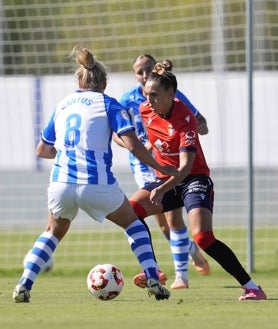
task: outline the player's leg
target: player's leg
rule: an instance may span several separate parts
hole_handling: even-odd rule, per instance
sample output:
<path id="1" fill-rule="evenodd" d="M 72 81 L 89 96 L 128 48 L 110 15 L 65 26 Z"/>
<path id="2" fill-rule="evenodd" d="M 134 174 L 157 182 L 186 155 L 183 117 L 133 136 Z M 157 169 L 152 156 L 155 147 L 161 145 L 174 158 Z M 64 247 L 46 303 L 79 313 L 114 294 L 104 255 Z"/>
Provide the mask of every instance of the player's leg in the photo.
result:
<path id="1" fill-rule="evenodd" d="M 155 204 L 150 202 L 150 191 L 157 186 L 163 182 L 156 182 L 154 183 L 148 184 L 148 185 L 134 194 L 131 199 L 130 202 L 135 212 L 138 216 L 139 218 L 143 219 L 148 216 L 162 213 L 164 207 L 161 203 Z M 145 284 L 145 280 L 142 276 L 140 272 L 139 274 L 134 277 L 134 283 L 138 286 L 144 288 Z M 173 194 L 171 198 L 169 201 L 170 207 L 174 207 L 170 209 L 173 209 L 180 208 L 175 205 L 175 200 L 177 199 Z M 168 227 L 168 222 L 167 225 Z"/>
<path id="2" fill-rule="evenodd" d="M 153 216 L 155 219 L 159 227 L 165 238 L 169 241 L 170 241 L 170 230 L 168 225 L 167 220 L 164 213 L 159 213 L 161 214 L 156 214 Z"/>
<path id="3" fill-rule="evenodd" d="M 71 222 L 67 219 L 60 218 L 57 220 L 54 219 L 53 215 L 49 214 L 49 218 L 47 227 L 45 231 L 38 237 L 29 253 L 27 255 L 25 261 L 25 267 L 21 277 L 18 284 L 15 288 L 13 294 L 13 298 L 14 302 L 18 303 L 25 302 L 29 302 L 30 298 L 30 294 L 29 292 L 32 288 L 33 284 L 41 270 L 49 260 L 56 248 L 59 242 L 68 230 Z"/>
<path id="4" fill-rule="evenodd" d="M 143 270 L 145 274 L 147 283 L 146 283 L 149 294 L 154 295 L 156 299 L 165 299 L 169 298 L 170 294 L 168 290 L 161 285 L 158 280 L 158 274 L 157 272 L 158 268 L 153 251 L 149 233 L 146 228 L 146 224 L 143 224 L 141 220 L 137 217 L 127 198 L 124 196 L 124 200 L 121 206 L 116 210 L 106 216 L 109 220 L 122 227 L 125 231 L 128 241 L 133 252 Z"/>
<path id="5" fill-rule="evenodd" d="M 226 244 L 215 238 L 213 231 L 212 220 L 213 196 L 213 185 L 210 178 L 199 181 L 196 185 L 196 180 L 194 183 L 195 188 L 199 185 L 202 189 L 202 197 L 200 197 L 200 193 L 193 193 L 189 192 L 185 193 L 185 204 L 187 208 L 190 228 L 195 241 L 199 246 L 205 252 L 222 266 L 222 268 L 235 278 L 240 284 L 245 291 L 239 300 L 256 299 L 266 299 L 266 296 L 260 287 L 256 285 L 249 275 L 245 270 L 234 253 Z M 188 188 L 187 191 L 191 191 L 193 189 Z M 200 205 L 196 209 L 196 204 Z"/>
<path id="6" fill-rule="evenodd" d="M 13 291 L 13 299 L 15 303 L 29 302 L 30 296 L 29 290 L 31 290 L 35 280 L 43 267 L 52 255 L 56 248 L 59 242 L 67 232 L 70 226 L 72 220 L 76 215 L 78 210 L 77 206 L 72 198 L 72 191 L 67 188 L 67 184 L 59 183 L 49 185 L 48 192 L 48 207 L 50 212 L 48 216 L 48 222 L 45 230 L 38 238 L 30 251 L 26 257 L 25 266 L 24 270 L 18 284 Z M 66 217 L 60 217 L 61 214 Z"/>
<path id="7" fill-rule="evenodd" d="M 189 239 L 189 254 L 192 261 L 192 264 L 197 271 L 202 275 L 208 275 L 210 272 L 210 268 L 209 264 L 205 258 L 202 254 L 198 246 L 194 241 L 194 240 Z M 170 231 L 168 223 L 164 213 L 153 215 L 160 228 L 164 236 L 169 242 L 170 244 Z M 183 215 L 183 208 L 180 208 L 175 210 L 177 215 L 180 217 L 184 216 Z"/>
<path id="8" fill-rule="evenodd" d="M 149 216 L 154 215 L 161 212 L 163 208 L 161 204 L 159 205 L 155 205 L 151 203 L 149 199 L 150 193 L 150 192 L 144 189 L 141 189 L 135 193 L 132 199 L 130 202 L 135 212 L 142 222 L 145 222 L 144 218 L 148 217 Z M 133 280 L 134 284 L 141 288 L 145 288 L 146 286 L 146 277 L 144 273 L 145 272 L 141 272 L 134 276 Z M 157 269 L 157 270 L 159 278 L 159 282 L 164 285 L 166 284 L 167 278 L 166 274 L 160 270 L 159 265 Z"/>
<path id="9" fill-rule="evenodd" d="M 182 213 L 179 208 L 165 213 L 165 217 L 167 221 L 170 231 L 170 244 L 172 256 L 173 258 L 176 277 L 174 282 L 171 286 L 172 289 L 181 289 L 188 288 L 188 249 L 189 241 L 187 229 L 185 225 L 183 220 Z"/>
<path id="10" fill-rule="evenodd" d="M 134 178 L 139 188 L 140 189 L 149 184 L 155 181 L 156 177 L 154 170 L 150 167 L 147 167 L 139 162 L 133 163 L 133 170 Z M 164 234 L 168 234 L 169 238 L 169 228 L 166 220 L 164 214 L 153 215 L 157 220 L 160 226 L 161 223 L 160 228 Z M 141 288 L 146 288 L 146 277 L 144 271 L 143 271 L 134 276 L 133 280 L 134 284 Z M 164 273 L 158 268 L 159 282 L 164 285 L 166 284 L 167 278 L 166 274 Z M 150 238 L 152 244 L 152 237 L 149 229 L 144 219 L 141 218 L 142 223 L 145 225 L 149 232 Z M 154 252 L 155 259 L 157 262 L 156 257 Z M 161 218 L 161 220 L 158 219 Z"/>
<path id="11" fill-rule="evenodd" d="M 157 264 L 157 271 L 159 282 L 164 285 L 166 284 L 167 279 L 168 279 L 166 274 L 162 271 L 161 270 L 157 261 L 155 253 L 153 246 L 151 233 L 149 228 L 144 219 L 140 219 L 141 221 L 145 226 L 149 234 L 150 238 L 150 240 L 154 256 L 154 258 Z M 141 288 L 145 288 L 147 284 L 147 279 L 144 271 L 142 271 L 133 277 L 133 281 L 135 285 Z"/>

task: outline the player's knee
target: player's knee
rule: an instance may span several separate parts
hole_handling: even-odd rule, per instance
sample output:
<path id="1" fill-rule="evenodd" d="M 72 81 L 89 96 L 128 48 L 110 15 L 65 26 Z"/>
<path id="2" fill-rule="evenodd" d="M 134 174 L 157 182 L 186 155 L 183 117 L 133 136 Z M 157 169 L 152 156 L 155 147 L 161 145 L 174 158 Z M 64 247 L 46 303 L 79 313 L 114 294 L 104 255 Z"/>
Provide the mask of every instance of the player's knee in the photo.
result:
<path id="1" fill-rule="evenodd" d="M 134 210 L 134 211 L 136 214 L 140 219 L 144 219 L 147 215 L 147 213 L 144 207 L 140 205 L 140 204 L 133 200 L 129 200 L 130 203 Z"/>
<path id="2" fill-rule="evenodd" d="M 199 246 L 202 250 L 205 250 L 213 244 L 216 240 L 212 231 L 209 231 L 205 232 L 200 232 L 193 236 L 194 240 Z"/>

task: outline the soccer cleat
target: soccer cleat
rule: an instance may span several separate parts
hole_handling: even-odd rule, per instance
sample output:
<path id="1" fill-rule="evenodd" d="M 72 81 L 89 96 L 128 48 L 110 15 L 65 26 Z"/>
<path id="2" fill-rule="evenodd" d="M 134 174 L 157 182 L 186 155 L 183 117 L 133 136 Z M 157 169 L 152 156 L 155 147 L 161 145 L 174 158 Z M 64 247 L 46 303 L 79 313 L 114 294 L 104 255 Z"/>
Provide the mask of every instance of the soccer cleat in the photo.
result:
<path id="1" fill-rule="evenodd" d="M 135 285 L 141 288 L 146 288 L 147 284 L 146 276 L 144 272 L 140 272 L 140 273 L 135 276 L 134 275 L 133 281 Z M 157 272 L 160 284 L 164 285 L 166 284 L 167 278 L 166 274 L 159 270 Z"/>
<path id="2" fill-rule="evenodd" d="M 239 297 L 240 302 L 241 301 L 244 300 L 266 300 L 267 298 L 266 294 L 264 292 L 260 286 L 259 285 L 258 289 L 245 289 L 245 290 L 242 296 Z"/>
<path id="3" fill-rule="evenodd" d="M 190 254 L 190 256 L 192 260 L 192 264 L 198 272 L 202 275 L 206 275 L 210 274 L 210 268 L 209 264 L 205 258 L 201 253 L 198 246 L 197 245 L 194 241 L 191 242 L 195 244 L 196 250 L 194 254 Z"/>
<path id="4" fill-rule="evenodd" d="M 26 289 L 22 284 L 21 286 L 20 284 L 16 286 L 13 292 L 13 301 L 16 303 L 29 303 L 31 296 L 30 298 L 30 293 L 28 289 Z"/>
<path id="5" fill-rule="evenodd" d="M 156 280 L 152 278 L 151 278 L 147 280 L 147 288 L 149 296 L 155 295 L 156 300 L 168 299 L 170 296 L 170 292 L 164 287 Z"/>
<path id="6" fill-rule="evenodd" d="M 187 280 L 183 279 L 178 275 L 176 275 L 175 281 L 173 283 L 170 287 L 172 289 L 185 289 L 189 288 L 189 285 Z"/>

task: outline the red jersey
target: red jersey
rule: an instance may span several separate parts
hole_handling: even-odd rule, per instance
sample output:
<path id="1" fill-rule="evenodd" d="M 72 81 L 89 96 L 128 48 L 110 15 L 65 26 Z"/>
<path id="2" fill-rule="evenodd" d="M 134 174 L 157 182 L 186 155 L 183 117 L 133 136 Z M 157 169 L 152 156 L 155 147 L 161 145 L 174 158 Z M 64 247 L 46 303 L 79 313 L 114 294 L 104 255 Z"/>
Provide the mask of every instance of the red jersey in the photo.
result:
<path id="1" fill-rule="evenodd" d="M 196 152 L 195 159 L 190 175 L 203 174 L 210 176 L 210 171 L 207 165 L 199 140 L 197 126 L 197 119 L 187 107 L 186 105 L 177 99 L 175 99 L 170 118 L 164 119 L 153 111 L 151 105 L 146 101 L 140 105 L 140 114 L 141 116 L 147 131 L 148 138 L 153 148 L 153 152 L 155 160 L 162 165 L 171 165 L 177 168 L 179 167 L 179 152 Z M 162 178 L 168 178 L 168 176 L 164 175 L 157 171 L 156 172 L 157 177 Z"/>

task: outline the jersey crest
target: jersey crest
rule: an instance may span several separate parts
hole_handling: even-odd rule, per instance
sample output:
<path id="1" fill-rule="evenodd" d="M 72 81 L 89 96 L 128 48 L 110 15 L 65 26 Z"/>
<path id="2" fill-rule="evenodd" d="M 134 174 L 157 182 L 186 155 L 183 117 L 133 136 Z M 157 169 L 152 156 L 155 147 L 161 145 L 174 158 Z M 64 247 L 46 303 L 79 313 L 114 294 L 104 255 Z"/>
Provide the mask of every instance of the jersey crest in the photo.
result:
<path id="1" fill-rule="evenodd" d="M 173 136 L 175 132 L 175 130 L 171 124 L 168 126 L 168 133 L 171 138 L 172 134 Z"/>
<path id="2" fill-rule="evenodd" d="M 127 120 L 129 120 L 129 116 L 127 111 L 126 110 L 122 110 L 121 113 L 121 115 L 122 119 Z"/>

